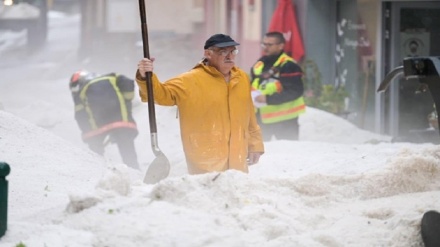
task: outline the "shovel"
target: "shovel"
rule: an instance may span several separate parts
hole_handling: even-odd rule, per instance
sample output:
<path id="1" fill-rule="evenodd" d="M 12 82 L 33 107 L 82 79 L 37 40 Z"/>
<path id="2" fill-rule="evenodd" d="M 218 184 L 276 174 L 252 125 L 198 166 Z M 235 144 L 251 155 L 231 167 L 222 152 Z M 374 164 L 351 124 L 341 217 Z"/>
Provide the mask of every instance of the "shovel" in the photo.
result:
<path id="1" fill-rule="evenodd" d="M 146 83 L 148 94 L 148 102 L 149 122 L 150 128 L 151 146 L 153 152 L 156 157 L 153 161 L 148 168 L 145 176 L 143 182 L 147 184 L 152 184 L 156 183 L 165 178 L 169 175 L 170 169 L 170 165 L 169 161 L 166 157 L 161 151 L 158 146 L 157 135 L 157 129 L 155 113 L 155 106 L 153 93 L 152 78 L 152 72 L 146 72 Z M 139 0 L 140 15 L 142 28 L 142 32 L 143 48 L 144 58 L 150 59 L 149 47 L 148 38 L 148 32 L 146 20 L 146 13 L 145 4 L 144 0 Z"/>

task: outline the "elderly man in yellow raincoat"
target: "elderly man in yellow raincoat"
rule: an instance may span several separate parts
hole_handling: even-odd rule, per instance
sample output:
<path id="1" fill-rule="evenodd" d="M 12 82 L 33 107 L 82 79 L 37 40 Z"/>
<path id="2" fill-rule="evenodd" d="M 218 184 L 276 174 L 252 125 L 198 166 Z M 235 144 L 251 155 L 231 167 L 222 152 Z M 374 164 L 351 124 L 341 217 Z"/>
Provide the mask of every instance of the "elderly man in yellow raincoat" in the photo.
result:
<path id="1" fill-rule="evenodd" d="M 204 48 L 204 59 L 188 72 L 179 75 L 163 83 L 162 84 L 153 72 L 152 80 L 155 104 L 167 106 L 178 105 L 180 120 L 181 136 L 189 173 L 196 174 L 233 169 L 248 173 L 248 165 L 256 164 L 264 151 L 264 147 L 260 128 L 256 120 L 253 103 L 251 97 L 250 79 L 244 71 L 235 66 L 234 60 L 239 50 L 235 47 L 240 45 L 229 36 L 222 34 L 215 34 L 206 41 Z M 147 102 L 146 72 L 152 72 L 154 59 L 143 58 L 139 63 L 136 78 L 140 91 L 140 95 L 143 102 Z"/>

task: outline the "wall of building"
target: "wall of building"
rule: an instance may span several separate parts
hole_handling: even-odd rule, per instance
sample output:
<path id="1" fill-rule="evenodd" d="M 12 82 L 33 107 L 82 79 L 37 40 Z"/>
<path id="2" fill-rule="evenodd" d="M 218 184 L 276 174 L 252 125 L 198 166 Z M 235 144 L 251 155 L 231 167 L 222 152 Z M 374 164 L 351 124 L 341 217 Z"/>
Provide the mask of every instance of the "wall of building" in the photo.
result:
<path id="1" fill-rule="evenodd" d="M 195 31 L 193 23 L 204 22 L 203 6 L 197 0 L 181 0 L 177 1 L 173 0 L 146 0 L 146 6 L 148 18 L 149 29 L 153 32 L 159 32 L 181 34 L 190 34 Z"/>
<path id="2" fill-rule="evenodd" d="M 240 43 L 239 48 L 240 52 L 236 59 L 236 64 L 247 72 L 254 63 L 261 55 L 260 43 L 262 35 L 261 27 L 262 25 L 262 19 L 261 17 L 263 10 L 262 0 L 249 1 L 231 0 L 219 1 L 205 0 L 205 27 L 204 32 L 205 36 L 204 41 L 211 35 L 217 33 L 224 33 L 229 35 L 238 42 Z"/>
<path id="3" fill-rule="evenodd" d="M 334 83 L 335 72 L 334 65 L 334 55 L 335 45 L 334 38 L 336 30 L 335 29 L 335 5 L 333 0 L 326 1 L 316 0 L 309 0 L 304 8 L 305 16 L 304 28 L 302 33 L 306 51 L 305 59 L 311 60 L 316 63 L 322 76 L 322 83 Z"/>
<path id="4" fill-rule="evenodd" d="M 378 105 L 383 101 L 374 90 L 384 77 L 384 68 L 391 65 L 383 60 L 386 54 L 400 48 L 395 44 L 387 48 L 383 43 L 383 34 L 385 27 L 382 19 L 384 2 L 395 7 L 404 3 L 414 9 L 422 3 L 429 3 L 438 6 L 440 1 L 383 0 L 292 0 L 295 4 L 298 23 L 305 47 L 305 59 L 314 62 L 321 76 L 322 83 L 332 85 L 337 88 L 344 87 L 349 96 L 345 103 L 343 115 L 353 123 L 362 128 L 378 132 L 382 132 L 383 119 L 377 120 Z M 278 2 L 277 0 L 226 0 L 220 1 L 204 0 L 205 8 L 204 40 L 210 35 L 221 32 L 232 35 L 234 39 L 241 43 L 239 56 L 237 58 L 237 64 L 248 72 L 253 64 L 261 55 L 260 42 L 269 25 L 272 16 Z M 437 36 L 432 30 L 432 37 Z M 398 29 L 396 35 L 401 35 Z"/>
<path id="5" fill-rule="evenodd" d="M 257 59 L 261 56 L 261 49 L 260 45 L 262 34 L 261 30 L 262 22 L 262 5 L 261 0 L 255 0 L 252 6 L 249 1 L 243 1 L 243 20 L 242 25 L 243 34 L 241 42 L 239 66 L 240 66 L 248 72 Z"/>

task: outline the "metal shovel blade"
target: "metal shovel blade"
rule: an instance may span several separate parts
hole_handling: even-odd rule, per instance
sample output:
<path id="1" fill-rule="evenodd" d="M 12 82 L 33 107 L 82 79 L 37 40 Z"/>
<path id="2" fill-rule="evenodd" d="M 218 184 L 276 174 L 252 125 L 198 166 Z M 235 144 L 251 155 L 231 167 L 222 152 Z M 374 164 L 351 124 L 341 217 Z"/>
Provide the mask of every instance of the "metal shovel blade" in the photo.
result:
<path id="1" fill-rule="evenodd" d="M 165 178 L 169 175 L 170 169 L 170 163 L 169 161 L 163 153 L 161 153 L 157 155 L 157 156 L 149 166 L 148 168 L 145 176 L 143 182 L 147 184 L 153 184 L 158 182 Z"/>

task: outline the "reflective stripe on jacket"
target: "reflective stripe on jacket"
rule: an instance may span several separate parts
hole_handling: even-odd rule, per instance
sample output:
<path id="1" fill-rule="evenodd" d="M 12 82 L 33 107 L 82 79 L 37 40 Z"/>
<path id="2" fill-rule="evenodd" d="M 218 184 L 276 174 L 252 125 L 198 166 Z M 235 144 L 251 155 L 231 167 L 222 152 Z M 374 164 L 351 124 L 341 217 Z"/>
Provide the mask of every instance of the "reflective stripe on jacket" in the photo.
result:
<path id="1" fill-rule="evenodd" d="M 301 114 L 305 112 L 305 105 L 304 98 L 301 96 L 294 100 L 285 103 L 274 105 L 269 105 L 259 108 L 260 115 L 262 123 L 267 124 L 274 123 L 296 118 Z M 265 64 L 261 60 L 253 66 L 253 72 L 256 77 L 252 82 L 252 88 L 255 90 L 259 90 L 265 95 L 271 95 L 280 92 L 282 89 L 279 82 L 274 78 L 270 78 L 266 79 L 263 83 L 260 83 L 260 77 L 263 72 Z M 285 63 L 289 62 L 296 62 L 291 58 L 287 54 L 283 53 L 277 60 L 273 65 L 274 68 L 278 67 L 282 67 Z"/>
<path id="2" fill-rule="evenodd" d="M 83 134 L 82 137 L 83 140 L 86 140 L 95 136 L 100 135 L 109 131 L 113 129 L 124 128 L 130 128 L 136 131 L 137 131 L 137 127 L 135 123 L 131 122 L 127 122 L 119 121 L 121 122 L 116 122 L 105 125 L 97 129 L 95 129 L 86 133 Z"/>

